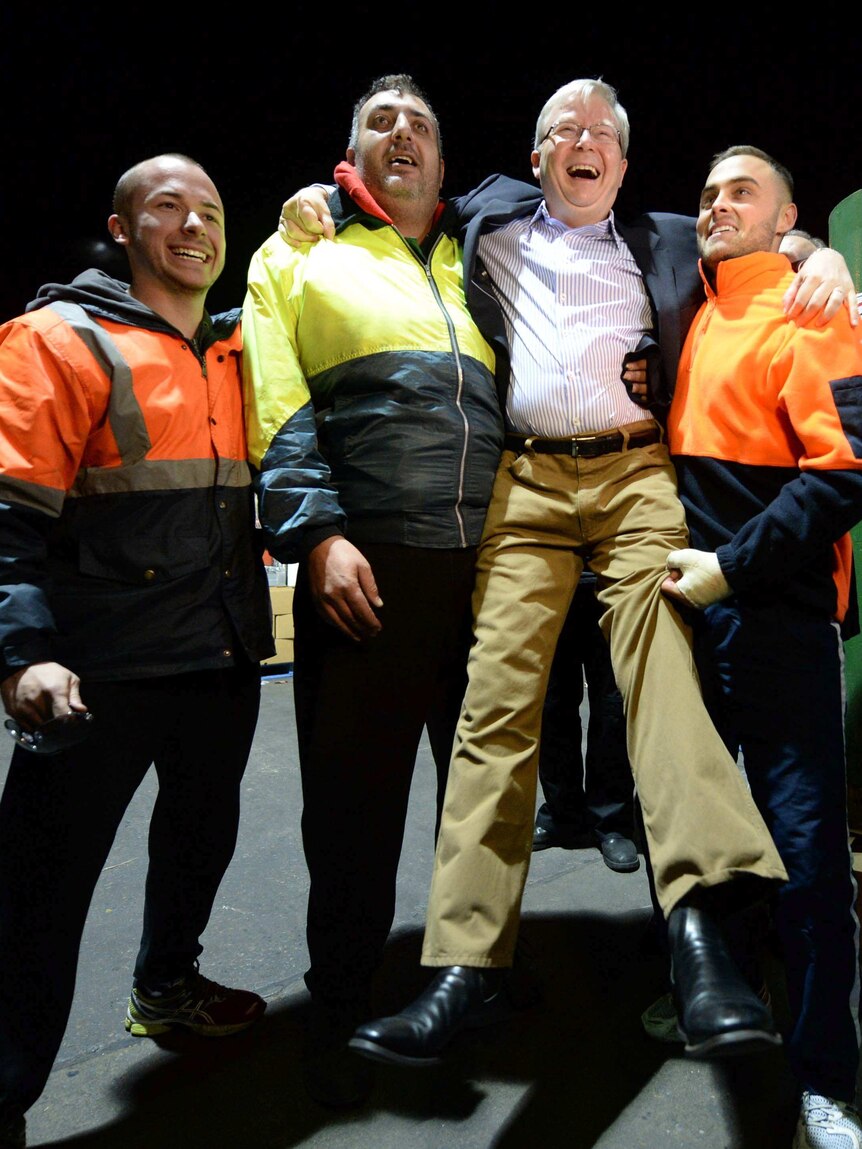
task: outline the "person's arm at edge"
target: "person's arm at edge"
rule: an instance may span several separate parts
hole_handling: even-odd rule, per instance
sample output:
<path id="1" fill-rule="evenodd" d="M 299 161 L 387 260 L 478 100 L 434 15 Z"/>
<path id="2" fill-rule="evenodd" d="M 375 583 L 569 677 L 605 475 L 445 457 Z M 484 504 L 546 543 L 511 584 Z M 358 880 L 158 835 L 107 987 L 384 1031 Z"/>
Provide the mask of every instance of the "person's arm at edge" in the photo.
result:
<path id="1" fill-rule="evenodd" d="M 0 694 L 6 712 L 28 730 L 71 710 L 87 711 L 80 695 L 80 678 L 72 671 L 54 660 L 56 627 L 47 592 L 48 576 L 45 561 L 48 535 L 61 510 L 66 491 L 61 487 L 43 485 L 38 476 L 31 482 L 8 474 L 4 458 L 0 460 L 0 534 L 4 544 L 0 559 Z M 69 445 L 86 442 L 89 412 L 87 401 L 79 386 L 73 386 L 60 359 L 35 331 L 24 325 L 10 324 L 5 328 L 0 355 L 0 392 L 17 416 L 6 425 L 4 439 L 10 458 L 34 459 L 33 443 L 43 443 L 39 457 L 45 458 L 44 444 L 57 435 L 56 427 L 61 426 L 64 446 L 60 454 L 62 462 L 50 476 L 70 486 L 80 459 Z M 22 385 L 26 385 L 26 397 L 15 398 Z"/>
<path id="2" fill-rule="evenodd" d="M 312 184 L 298 190 L 282 206 L 278 229 L 283 240 L 292 248 L 319 242 L 321 238 L 334 239 L 335 230 L 329 206 L 330 195 L 335 191 L 334 185 Z M 488 177 L 466 195 L 447 200 L 448 207 L 454 213 L 458 226 L 465 226 L 492 198 L 499 201 L 501 209 L 535 206 L 541 197 L 540 189 L 535 185 L 497 174 Z"/>
<path id="3" fill-rule="evenodd" d="M 845 259 L 839 252 L 827 246 L 812 252 L 799 266 L 794 279 L 784 297 L 784 310 L 788 316 L 802 323 L 813 323 L 817 326 L 824 326 L 843 306 L 847 307 L 852 327 L 857 327 L 859 320 L 859 311 L 856 288 Z"/>

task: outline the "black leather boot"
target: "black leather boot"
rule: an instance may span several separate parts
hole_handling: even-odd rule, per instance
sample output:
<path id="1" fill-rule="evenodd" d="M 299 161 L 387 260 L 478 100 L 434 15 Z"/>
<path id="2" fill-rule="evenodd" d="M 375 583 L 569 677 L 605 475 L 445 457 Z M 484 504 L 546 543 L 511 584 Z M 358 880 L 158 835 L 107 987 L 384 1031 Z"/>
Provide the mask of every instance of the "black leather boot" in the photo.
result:
<path id="1" fill-rule="evenodd" d="M 502 1019 L 510 1010 L 505 987 L 507 970 L 488 970 L 464 966 L 443 967 L 422 994 L 399 1014 L 366 1023 L 358 1027 L 349 1043 L 351 1049 L 372 1060 L 418 1067 L 440 1064 L 439 1054 L 452 1038 L 464 1029 L 479 1027 Z"/>
<path id="2" fill-rule="evenodd" d="M 705 1059 L 740 1055 L 763 1051 L 782 1044 L 768 1008 L 749 985 L 730 955 L 718 921 L 703 908 L 676 906 L 668 916 L 668 938 L 671 960 L 671 976 L 680 1032 L 684 1036 L 686 1053 L 693 1058 Z"/>

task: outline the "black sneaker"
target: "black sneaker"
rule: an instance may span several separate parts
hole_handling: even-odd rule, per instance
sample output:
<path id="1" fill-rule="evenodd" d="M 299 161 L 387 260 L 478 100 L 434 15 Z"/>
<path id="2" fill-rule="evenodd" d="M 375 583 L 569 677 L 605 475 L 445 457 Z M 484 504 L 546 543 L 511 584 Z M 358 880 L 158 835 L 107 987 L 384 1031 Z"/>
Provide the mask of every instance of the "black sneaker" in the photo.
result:
<path id="1" fill-rule="evenodd" d="M 212 981 L 195 971 L 165 993 L 149 997 L 139 989 L 132 988 L 125 1019 L 125 1029 L 134 1036 L 154 1037 L 178 1026 L 204 1036 L 225 1036 L 248 1029 L 266 1010 L 266 1001 L 253 991 L 228 988 Z"/>

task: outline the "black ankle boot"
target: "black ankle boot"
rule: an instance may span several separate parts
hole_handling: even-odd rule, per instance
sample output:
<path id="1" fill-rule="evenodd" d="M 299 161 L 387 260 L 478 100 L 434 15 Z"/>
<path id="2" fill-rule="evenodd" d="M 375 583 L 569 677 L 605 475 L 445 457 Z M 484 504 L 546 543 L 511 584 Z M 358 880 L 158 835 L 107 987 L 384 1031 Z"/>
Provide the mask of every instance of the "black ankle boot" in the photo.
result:
<path id="1" fill-rule="evenodd" d="M 349 1043 L 350 1048 L 372 1060 L 411 1066 L 429 1066 L 440 1063 L 439 1053 L 458 1032 L 499 1021 L 508 1011 L 508 1002 L 505 990 L 506 971 L 463 966 L 442 968 L 425 991 L 399 1014 L 366 1023 L 358 1027 Z"/>
<path id="2" fill-rule="evenodd" d="M 668 938 L 671 960 L 671 973 L 679 1028 L 686 1042 L 685 1049 L 688 1056 L 704 1059 L 739 1055 L 767 1050 L 781 1044 L 781 1038 L 776 1032 L 769 1009 L 748 984 L 730 955 L 718 921 L 705 909 L 677 906 L 668 916 Z"/>

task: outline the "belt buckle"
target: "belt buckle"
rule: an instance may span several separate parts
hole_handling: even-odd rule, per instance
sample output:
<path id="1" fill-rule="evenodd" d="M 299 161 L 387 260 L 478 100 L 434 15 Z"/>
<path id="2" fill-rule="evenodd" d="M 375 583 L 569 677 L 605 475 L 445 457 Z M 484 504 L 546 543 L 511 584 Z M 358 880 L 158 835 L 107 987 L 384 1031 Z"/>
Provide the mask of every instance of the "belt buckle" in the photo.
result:
<path id="1" fill-rule="evenodd" d="M 598 434 L 575 437 L 571 440 L 571 456 L 577 458 L 581 452 L 581 445 L 583 444 L 596 442 L 600 437 Z"/>

